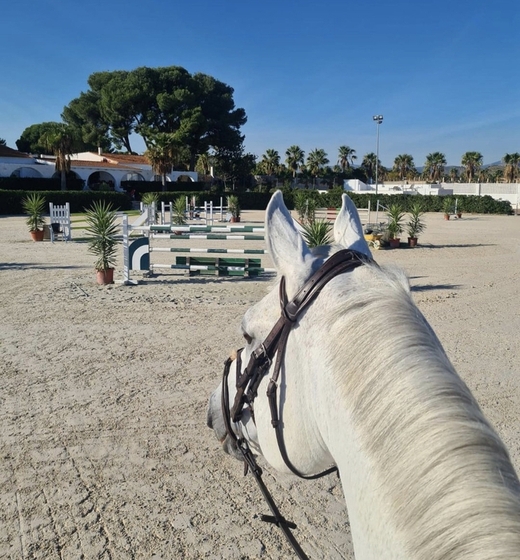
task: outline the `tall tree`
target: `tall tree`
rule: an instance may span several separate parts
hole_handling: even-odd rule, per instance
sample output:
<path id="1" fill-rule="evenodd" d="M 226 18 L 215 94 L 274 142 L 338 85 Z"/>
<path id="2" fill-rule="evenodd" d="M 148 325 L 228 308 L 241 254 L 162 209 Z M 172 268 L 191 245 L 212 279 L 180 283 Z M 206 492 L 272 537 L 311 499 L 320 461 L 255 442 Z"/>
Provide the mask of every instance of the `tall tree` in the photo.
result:
<path id="1" fill-rule="evenodd" d="M 73 127 L 64 123 L 56 123 L 46 129 L 38 141 L 39 144 L 46 147 L 46 149 L 54 154 L 56 158 L 55 163 L 56 172 L 60 172 L 61 184 L 61 190 L 66 190 L 66 177 L 71 168 L 70 155 L 77 151 L 78 137 L 78 131 Z"/>
<path id="2" fill-rule="evenodd" d="M 519 176 L 520 157 L 520 153 L 511 153 L 513 154 L 506 153 L 502 159 L 503 163 L 505 164 L 504 171 L 504 176 L 505 180 L 509 183 L 516 183 Z"/>
<path id="3" fill-rule="evenodd" d="M 276 174 L 278 172 L 280 165 L 280 156 L 277 150 L 271 149 L 267 149 L 262 158 L 259 164 L 259 166 L 264 174 L 271 176 Z"/>
<path id="4" fill-rule="evenodd" d="M 447 162 L 444 154 L 440 152 L 435 152 L 427 154 L 424 168 L 424 174 L 427 179 L 433 182 L 438 182 L 442 178 L 444 171 L 444 167 Z"/>
<path id="5" fill-rule="evenodd" d="M 88 81 L 90 89 L 68 105 L 63 112 L 63 117 L 67 122 L 82 123 L 83 134 L 87 135 L 107 131 L 111 140 L 116 147 L 132 152 L 130 138 L 133 133 L 141 135 L 147 147 L 154 142 L 153 138 L 156 133 L 173 134 L 176 142 L 188 149 L 188 165 L 190 170 L 194 169 L 199 154 L 212 149 L 237 150 L 242 145 L 243 137 L 240 133 L 240 127 L 247 121 L 244 109 L 234 107 L 233 88 L 210 76 L 199 73 L 192 75 L 182 67 L 171 66 L 158 68 L 141 67 L 131 71 L 99 72 L 91 75 Z"/>
<path id="6" fill-rule="evenodd" d="M 181 148 L 177 143 L 173 135 L 161 133 L 157 133 L 153 139 L 150 139 L 150 143 L 144 155 L 148 160 L 155 174 L 161 176 L 162 190 L 166 191 L 166 175 L 172 171 L 174 167 L 179 161 L 181 157 Z"/>
<path id="7" fill-rule="evenodd" d="M 315 149 L 310 151 L 308 155 L 306 164 L 307 168 L 312 176 L 314 185 L 315 185 L 315 181 L 318 175 L 329 162 L 326 152 L 322 149 Z"/>
<path id="8" fill-rule="evenodd" d="M 459 171 L 457 167 L 452 167 L 449 172 L 449 177 L 451 182 L 453 183 L 458 182 L 459 178 Z"/>
<path id="9" fill-rule="evenodd" d="M 305 153 L 299 146 L 293 145 L 288 148 L 285 153 L 287 166 L 292 170 L 293 179 L 295 178 L 298 170 L 304 161 Z"/>
<path id="10" fill-rule="evenodd" d="M 354 160 L 357 159 L 356 150 L 348 146 L 340 146 L 338 152 L 338 164 L 344 174 L 346 170 L 347 170 L 354 165 Z"/>
<path id="11" fill-rule="evenodd" d="M 482 166 L 483 158 L 482 154 L 479 152 L 473 151 L 464 153 L 461 159 L 461 163 L 465 168 L 466 174 L 466 178 L 469 183 L 473 182 L 474 179 L 481 167 Z"/>
<path id="12" fill-rule="evenodd" d="M 366 154 L 363 158 L 361 166 L 365 173 L 368 180 L 372 182 L 375 174 L 376 162 L 378 167 L 378 173 L 381 168 L 380 160 L 379 161 L 376 154 L 371 152 Z"/>
<path id="13" fill-rule="evenodd" d="M 400 180 L 404 180 L 410 176 L 411 174 L 415 172 L 415 167 L 413 157 L 409 154 L 399 154 L 394 160 L 394 164 L 393 168 L 398 174 Z"/>

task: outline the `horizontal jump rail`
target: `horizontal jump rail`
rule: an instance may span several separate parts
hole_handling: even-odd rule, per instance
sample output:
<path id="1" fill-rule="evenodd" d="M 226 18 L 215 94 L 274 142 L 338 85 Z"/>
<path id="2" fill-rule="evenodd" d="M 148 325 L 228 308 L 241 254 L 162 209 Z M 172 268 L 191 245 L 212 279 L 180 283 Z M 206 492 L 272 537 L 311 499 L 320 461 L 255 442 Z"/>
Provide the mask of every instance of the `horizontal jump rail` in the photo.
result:
<path id="1" fill-rule="evenodd" d="M 228 234 L 216 234 L 218 233 L 200 234 L 162 234 L 154 233 L 152 238 L 159 239 L 179 239 L 212 240 L 265 240 L 263 235 L 246 234 L 244 235 Z"/>
<path id="2" fill-rule="evenodd" d="M 177 225 L 152 225 L 148 226 L 139 226 L 131 227 L 132 230 L 138 229 L 142 231 L 146 231 L 158 233 L 172 232 L 193 233 L 232 233 L 236 232 L 251 233 L 264 233 L 266 229 L 262 226 L 217 226 Z"/>
<path id="3" fill-rule="evenodd" d="M 177 247 L 168 248 L 162 247 L 150 247 L 150 252 L 163 252 L 186 253 L 208 253 L 215 254 L 222 253 L 245 254 L 269 254 L 267 250 L 263 249 L 241 249 L 207 248 L 191 248 L 185 247 L 181 248 Z"/>
<path id="4" fill-rule="evenodd" d="M 216 265 L 205 265 L 161 264 L 151 264 L 150 267 L 152 270 L 156 268 L 171 269 L 176 269 L 194 271 L 212 271 L 225 270 L 241 272 L 266 273 L 276 273 L 276 269 L 272 268 L 252 267 L 248 267 Z"/>

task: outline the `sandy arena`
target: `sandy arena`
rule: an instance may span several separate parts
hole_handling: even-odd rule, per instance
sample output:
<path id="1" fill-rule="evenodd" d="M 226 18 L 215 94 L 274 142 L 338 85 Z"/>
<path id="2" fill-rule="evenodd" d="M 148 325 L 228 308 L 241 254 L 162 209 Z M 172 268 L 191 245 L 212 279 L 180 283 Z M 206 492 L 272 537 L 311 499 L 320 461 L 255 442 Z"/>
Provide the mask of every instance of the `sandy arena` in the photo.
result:
<path id="1" fill-rule="evenodd" d="M 267 291 L 268 279 L 187 278 L 183 272 L 168 272 L 134 286 L 97 287 L 87 243 L 74 241 L 84 234 L 75 228 L 72 242 L 32 243 L 23 217 L 0 217 L 0 558 L 64 560 L 83 559 L 275 559 L 295 557 L 277 528 L 260 521 L 256 515 L 269 512 L 251 476 L 243 477 L 241 464 L 223 453 L 206 424 L 206 401 L 219 380 L 223 364 L 230 350 L 242 344 L 238 331 L 241 315 Z M 381 250 L 373 253 L 379 264 L 397 263 L 408 272 L 417 304 L 436 331 L 453 363 L 508 446 L 516 468 L 520 470 L 520 324 L 519 303 L 520 263 L 520 216 L 465 215 L 459 220 L 444 221 L 441 214 L 428 214 L 426 230 L 415 249 Z M 314 482 L 300 481 L 265 468 L 265 480 L 287 518 L 297 523 L 296 536 L 311 559 L 353 558 L 348 520 L 340 483 L 334 475 Z M 262 222 L 264 213 L 245 211 L 241 221 Z M 122 250 L 116 278 L 122 280 Z M 263 242 L 247 246 L 263 248 Z"/>

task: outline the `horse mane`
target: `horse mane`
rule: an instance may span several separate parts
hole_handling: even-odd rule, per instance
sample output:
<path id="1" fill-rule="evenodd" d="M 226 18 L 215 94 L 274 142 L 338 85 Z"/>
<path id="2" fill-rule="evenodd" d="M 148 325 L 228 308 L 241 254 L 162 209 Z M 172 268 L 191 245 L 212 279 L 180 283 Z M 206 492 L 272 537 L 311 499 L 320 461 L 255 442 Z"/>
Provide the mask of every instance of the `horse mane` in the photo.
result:
<path id="1" fill-rule="evenodd" d="M 334 310 L 326 310 L 330 334 L 327 356 L 334 380 L 359 432 L 363 447 L 374 465 L 385 503 L 391 504 L 396 529 L 402 536 L 412 558 L 427 560 L 451 560 L 457 558 L 518 558 L 520 553 L 520 484 L 503 443 L 485 418 L 469 389 L 455 371 L 435 334 L 412 300 L 408 282 L 403 272 L 369 264 L 332 281 L 329 289 L 334 291 Z"/>

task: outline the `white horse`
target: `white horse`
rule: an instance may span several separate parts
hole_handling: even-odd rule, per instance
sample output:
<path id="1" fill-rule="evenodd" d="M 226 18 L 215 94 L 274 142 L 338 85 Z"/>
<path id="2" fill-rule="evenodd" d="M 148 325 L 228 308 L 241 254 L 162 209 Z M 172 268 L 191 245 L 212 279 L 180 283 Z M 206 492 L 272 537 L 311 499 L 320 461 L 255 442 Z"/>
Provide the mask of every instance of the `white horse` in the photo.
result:
<path id="1" fill-rule="evenodd" d="M 401 271 L 380 269 L 373 261 L 333 278 L 295 323 L 289 335 L 279 381 L 278 406 L 287 456 L 300 473 L 313 474 L 333 464 L 338 466 L 349 515 L 356 559 L 389 560 L 520 559 L 520 484 L 505 447 L 484 416 L 465 383 L 458 376 L 433 331 L 412 300 L 408 281 Z M 371 258 L 356 208 L 345 194 L 334 228 L 335 246 L 313 252 L 307 247 L 284 204 L 280 191 L 273 196 L 266 211 L 266 242 L 279 276 L 283 276 L 289 301 L 326 259 L 326 255 L 349 247 Z M 254 407 L 254 423 L 247 405 L 234 428 L 276 470 L 290 472 L 281 455 L 272 425 L 266 390 L 272 369 L 260 384 Z M 259 348 L 281 315 L 277 287 L 245 313 L 241 327 L 247 343 L 242 353 L 242 369 L 247 365 L 252 352 Z M 222 383 L 209 400 L 208 422 L 228 452 L 240 456 L 225 429 L 221 405 Z M 228 386 L 232 404 L 235 392 L 235 373 L 232 365 Z"/>

